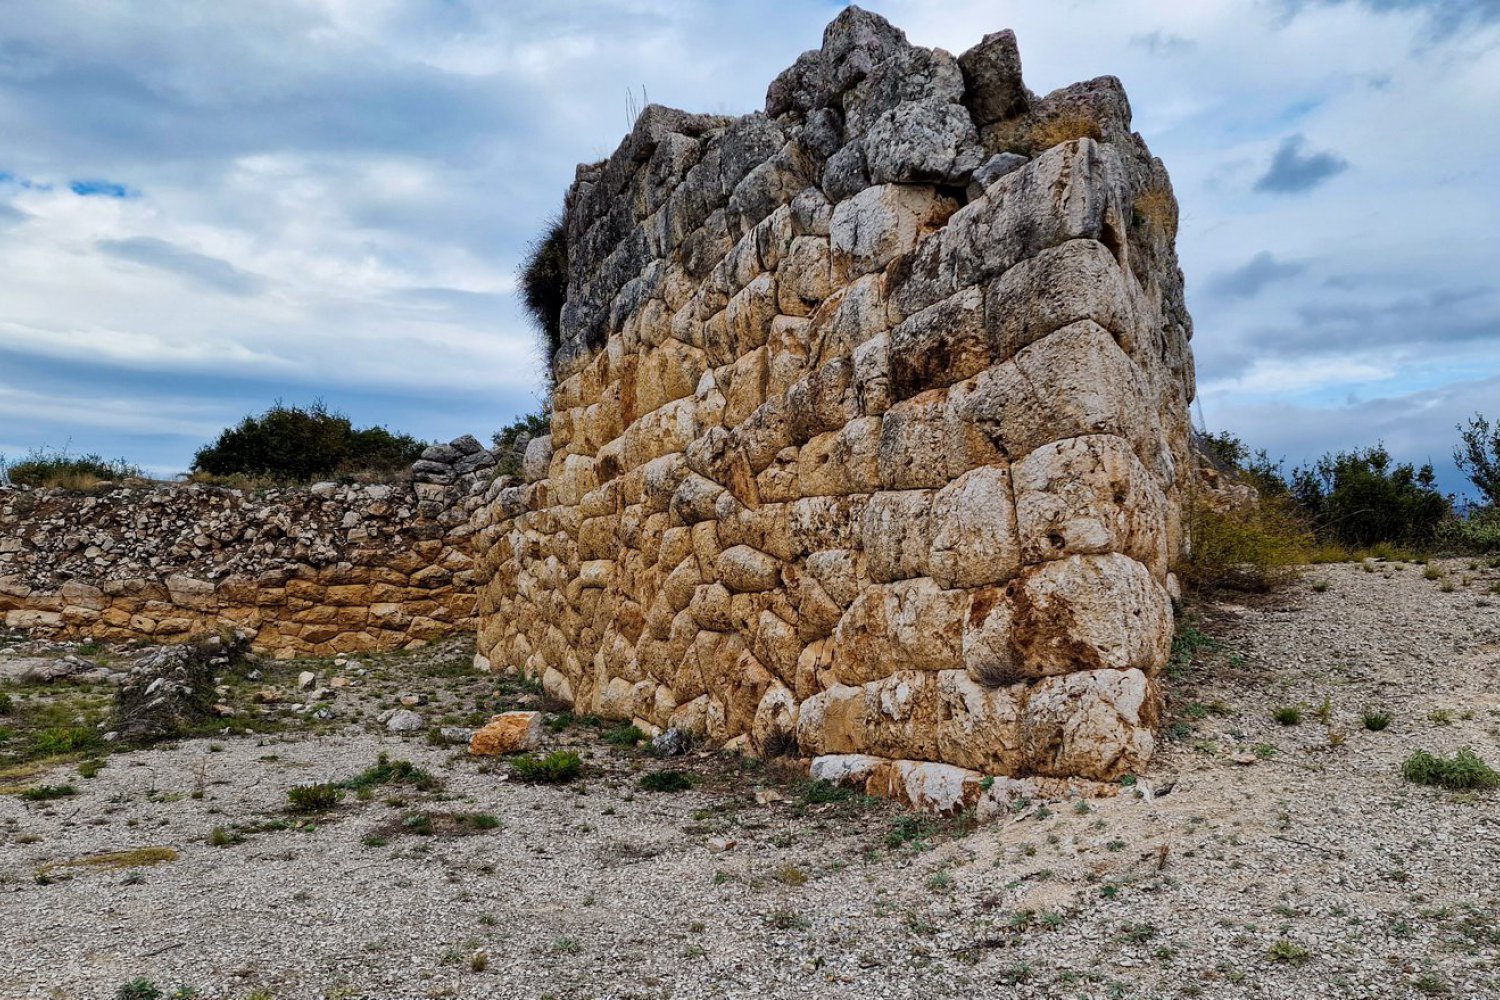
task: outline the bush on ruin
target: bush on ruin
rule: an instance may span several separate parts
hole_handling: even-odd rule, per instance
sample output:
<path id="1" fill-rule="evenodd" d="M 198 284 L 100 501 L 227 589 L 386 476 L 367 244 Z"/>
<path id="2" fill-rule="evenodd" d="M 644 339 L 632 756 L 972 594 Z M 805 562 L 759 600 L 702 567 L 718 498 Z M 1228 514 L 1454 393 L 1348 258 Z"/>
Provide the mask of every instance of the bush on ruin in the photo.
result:
<path id="1" fill-rule="evenodd" d="M 320 479 L 376 474 L 392 475 L 405 470 L 422 454 L 424 444 L 409 435 L 392 432 L 381 426 L 356 429 L 345 415 L 330 411 L 319 401 L 306 408 L 276 404 L 259 416 L 246 416 L 236 427 L 224 429 L 214 443 L 201 448 L 194 457 L 193 473 L 213 477 L 261 477 L 279 482 L 300 483 Z"/>

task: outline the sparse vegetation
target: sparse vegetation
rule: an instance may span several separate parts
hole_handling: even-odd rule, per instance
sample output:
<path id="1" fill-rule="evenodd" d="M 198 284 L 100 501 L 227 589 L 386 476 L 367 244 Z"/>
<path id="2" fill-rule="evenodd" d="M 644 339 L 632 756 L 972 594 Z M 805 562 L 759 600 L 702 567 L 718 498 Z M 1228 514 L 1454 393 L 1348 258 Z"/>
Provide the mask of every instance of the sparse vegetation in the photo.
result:
<path id="1" fill-rule="evenodd" d="M 527 313 L 540 333 L 546 371 L 550 378 L 553 358 L 561 344 L 561 313 L 566 302 L 569 258 L 566 228 L 561 217 L 549 221 L 545 233 L 529 245 L 519 276 L 522 301 Z"/>
<path id="2" fill-rule="evenodd" d="M 651 772 L 643 775 L 639 781 L 639 786 L 643 791 L 654 792 L 674 793 L 691 789 L 693 785 L 692 778 L 685 772 L 678 770 L 665 770 Z"/>
<path id="3" fill-rule="evenodd" d="M 1275 721 L 1283 726 L 1294 726 L 1301 723 L 1303 715 L 1302 710 L 1295 706 L 1281 706 L 1273 709 L 1272 714 Z"/>
<path id="4" fill-rule="evenodd" d="M 1393 719 L 1388 712 L 1376 710 L 1366 711 L 1362 716 L 1362 723 L 1365 729 L 1372 732 L 1377 732 L 1385 730 Z"/>
<path id="5" fill-rule="evenodd" d="M 304 814 L 328 811 L 336 807 L 343 797 L 343 790 L 336 785 L 327 783 L 296 785 L 287 791 L 291 811 Z"/>
<path id="6" fill-rule="evenodd" d="M 77 793 L 77 789 L 71 784 L 61 784 L 59 785 L 40 785 L 25 789 L 19 793 L 20 798 L 30 801 L 46 801 L 73 796 Z"/>
<path id="7" fill-rule="evenodd" d="M 123 459 L 107 460 L 97 454 L 71 455 L 64 449 L 39 448 L 33 450 L 20 460 L 9 464 L 0 456 L 0 468 L 6 469 L 13 485 L 37 488 L 89 489 L 102 483 L 142 477 L 142 469 Z"/>
<path id="8" fill-rule="evenodd" d="M 375 474 L 388 476 L 402 472 L 421 455 L 424 445 L 414 438 L 379 427 L 356 429 L 347 416 L 329 411 L 320 400 L 305 408 L 277 403 L 258 416 L 246 416 L 236 427 L 224 429 L 214 443 L 199 449 L 194 458 L 192 471 L 211 477 L 252 476 L 292 483 L 301 483 L 340 475 Z"/>
<path id="9" fill-rule="evenodd" d="M 1436 755 L 1424 750 L 1417 750 L 1404 761 L 1401 767 L 1402 776 L 1413 783 L 1436 786 L 1452 790 L 1478 789 L 1489 790 L 1500 786 L 1500 774 L 1482 760 L 1472 749 L 1464 747 L 1453 758 Z"/>
<path id="10" fill-rule="evenodd" d="M 1268 955 L 1273 962 L 1296 965 L 1305 964 L 1311 957 L 1310 950 L 1286 938 L 1280 938 L 1268 948 Z"/>
<path id="11" fill-rule="evenodd" d="M 530 755 L 523 755 L 510 760 L 511 773 L 519 780 L 530 783 L 559 784 L 571 782 L 582 774 L 582 759 L 578 753 L 571 751 L 555 751 L 541 758 Z"/>

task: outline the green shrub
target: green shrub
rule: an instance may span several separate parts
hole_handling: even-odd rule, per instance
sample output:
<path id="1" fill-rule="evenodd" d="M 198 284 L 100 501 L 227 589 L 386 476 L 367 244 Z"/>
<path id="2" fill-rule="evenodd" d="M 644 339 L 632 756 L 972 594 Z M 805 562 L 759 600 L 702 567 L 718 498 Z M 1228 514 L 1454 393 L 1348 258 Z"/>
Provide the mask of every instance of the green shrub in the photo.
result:
<path id="1" fill-rule="evenodd" d="M 115 1000 L 161 1000 L 164 995 L 161 989 L 145 978 L 137 977 L 119 987 L 115 995 Z"/>
<path id="2" fill-rule="evenodd" d="M 1311 517 L 1318 533 L 1347 546 L 1359 548 L 1387 542 L 1411 545 L 1428 545 L 1435 539 L 1438 525 L 1450 511 L 1450 501 L 1437 490 L 1432 466 L 1426 464 L 1419 469 L 1408 463 L 1395 463 L 1382 444 L 1367 448 L 1327 454 L 1311 465 L 1293 470 L 1289 491 L 1298 504 Z"/>
<path id="3" fill-rule="evenodd" d="M 646 773 L 639 781 L 639 786 L 643 791 L 654 792 L 672 793 L 684 791 L 691 789 L 693 785 L 693 780 L 687 773 L 677 770 L 665 770 Z"/>
<path id="4" fill-rule="evenodd" d="M 13 463 L 0 462 L 14 485 L 41 488 L 87 489 L 102 482 L 142 477 L 141 469 L 123 459 L 107 460 L 97 454 L 69 455 L 65 450 L 38 448 L 29 452 L 25 458 Z"/>
<path id="5" fill-rule="evenodd" d="M 647 739 L 647 734 L 633 724 L 629 724 L 610 731 L 603 735 L 604 741 L 616 746 L 630 748 Z"/>
<path id="6" fill-rule="evenodd" d="M 530 783 L 557 784 L 567 783 L 576 779 L 582 772 L 582 760 L 575 751 L 556 751 L 540 759 L 530 755 L 517 756 L 510 763 L 511 773 L 519 780 Z"/>
<path id="7" fill-rule="evenodd" d="M 1471 481 L 1491 507 L 1500 507 L 1500 424 L 1493 425 L 1481 414 L 1476 413 L 1473 419 L 1457 428 L 1460 434 L 1460 444 L 1454 451 L 1455 464 Z"/>
<path id="8" fill-rule="evenodd" d="M 262 476 L 289 482 L 303 482 L 344 474 L 367 472 L 393 473 L 403 470 L 419 457 L 425 446 L 409 435 L 393 433 L 381 427 L 355 429 L 347 417 L 330 411 L 320 400 L 306 409 L 277 403 L 259 416 L 246 416 L 236 427 L 224 429 L 213 444 L 204 446 L 195 455 L 192 471 L 213 476 Z"/>
<path id="9" fill-rule="evenodd" d="M 1268 950 L 1268 954 L 1272 961 L 1285 964 L 1302 965 L 1311 958 L 1311 953 L 1308 949 L 1282 937 L 1274 943 Z"/>
<path id="10" fill-rule="evenodd" d="M 34 733 L 31 739 L 33 753 L 46 756 L 68 754 L 90 749 L 100 744 L 102 738 L 95 730 L 80 726 L 52 727 Z"/>
<path id="11" fill-rule="evenodd" d="M 19 793 L 21 798 L 31 801 L 48 801 L 68 797 L 78 793 L 74 785 L 67 784 L 59 785 L 41 785 L 28 788 Z"/>
<path id="12" fill-rule="evenodd" d="M 8 693 L 0 692 L 0 715 L 9 715 L 13 710 L 13 701 L 11 697 Z"/>
<path id="13" fill-rule="evenodd" d="M 1300 708 L 1293 706 L 1282 706 L 1274 709 L 1272 715 L 1276 722 L 1284 726 L 1293 726 L 1301 723 L 1303 714 Z"/>
<path id="14" fill-rule="evenodd" d="M 1308 561 L 1311 534 L 1292 503 L 1285 497 L 1263 494 L 1257 503 L 1233 508 L 1216 505 L 1212 498 L 1199 491 L 1188 494 L 1183 507 L 1191 541 L 1189 553 L 1176 567 L 1178 574 L 1189 586 L 1267 592 L 1285 585 L 1298 576 L 1296 567 Z"/>
<path id="15" fill-rule="evenodd" d="M 1483 554 L 1500 553 L 1500 507 L 1470 508 L 1463 517 L 1456 514 L 1443 520 L 1439 525 L 1436 533 L 1435 546 L 1441 550 L 1471 554 Z"/>
<path id="16" fill-rule="evenodd" d="M 1488 765 L 1469 748 L 1465 747 L 1450 759 L 1421 750 L 1416 751 L 1402 764 L 1401 773 L 1408 781 L 1455 790 L 1470 789 L 1492 789 L 1500 786 L 1500 774 Z"/>
<path id="17" fill-rule="evenodd" d="M 808 782 L 803 786 L 801 798 L 803 802 L 810 805 L 817 804 L 823 804 L 846 801 L 856 798 L 860 794 L 855 789 L 838 785 L 823 779 L 817 779 Z"/>
<path id="18" fill-rule="evenodd" d="M 338 805 L 343 796 L 343 790 L 335 785 L 326 783 L 293 786 L 287 793 L 292 811 L 300 813 L 312 813 L 330 810 Z"/>
<path id="19" fill-rule="evenodd" d="M 518 446 L 523 434 L 535 438 L 550 433 L 550 402 L 539 412 L 522 416 L 492 435 L 492 442 L 500 453 L 497 459 L 496 475 L 519 476 L 522 472 L 523 449 Z"/>
<path id="20" fill-rule="evenodd" d="M 530 244 L 519 275 L 522 301 L 527 312 L 542 336 L 541 346 L 545 353 L 546 367 L 550 377 L 554 358 L 561 343 L 561 315 L 566 301 L 569 259 L 565 224 L 561 218 L 555 218 L 549 224 L 545 234 Z"/>
<path id="21" fill-rule="evenodd" d="M 442 788 L 441 780 L 405 760 L 392 761 L 386 753 L 380 753 L 375 764 L 358 775 L 338 782 L 336 787 L 357 791 L 387 784 L 400 784 L 407 785 L 422 791 L 434 791 Z"/>
<path id="22" fill-rule="evenodd" d="M 1366 711 L 1362 717 L 1362 722 L 1365 729 L 1372 732 L 1377 732 L 1385 730 L 1392 720 L 1391 714 L 1383 711 Z"/>

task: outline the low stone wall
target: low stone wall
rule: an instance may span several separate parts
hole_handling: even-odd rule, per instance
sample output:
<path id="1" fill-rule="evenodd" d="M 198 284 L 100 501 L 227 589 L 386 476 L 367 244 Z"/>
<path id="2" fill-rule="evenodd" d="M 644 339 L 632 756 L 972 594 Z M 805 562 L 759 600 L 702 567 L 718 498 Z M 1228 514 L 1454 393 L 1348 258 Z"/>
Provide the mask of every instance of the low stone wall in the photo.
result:
<path id="1" fill-rule="evenodd" d="M 320 484 L 306 488 L 245 491 L 193 484 L 119 484 L 87 492 L 0 489 L 0 618 L 6 626 L 56 637 L 169 641 L 230 626 L 247 631 L 256 650 L 280 657 L 398 649 L 474 625 L 475 582 L 471 518 L 482 502 L 488 478 L 469 469 L 440 482 L 369 485 Z"/>
<path id="2" fill-rule="evenodd" d="M 885 20 L 850 6 L 769 90 L 765 113 L 730 119 L 649 107 L 608 161 L 579 168 L 564 214 L 569 269 L 550 430 L 527 449 L 524 486 L 501 488 L 481 541 L 480 665 L 525 672 L 581 711 L 692 731 L 715 743 L 827 759 L 875 784 L 932 782 L 960 798 L 982 788 L 984 775 L 1112 778 L 1142 768 L 1152 752 L 1173 619 L 1169 565 L 1183 547 L 1180 499 L 1189 467 L 1190 329 L 1174 247 L 1177 207 L 1165 169 L 1130 128 L 1130 108 L 1117 79 L 1104 77 L 1038 97 L 1024 87 L 1014 36 L 997 32 L 961 56 L 913 46 Z"/>

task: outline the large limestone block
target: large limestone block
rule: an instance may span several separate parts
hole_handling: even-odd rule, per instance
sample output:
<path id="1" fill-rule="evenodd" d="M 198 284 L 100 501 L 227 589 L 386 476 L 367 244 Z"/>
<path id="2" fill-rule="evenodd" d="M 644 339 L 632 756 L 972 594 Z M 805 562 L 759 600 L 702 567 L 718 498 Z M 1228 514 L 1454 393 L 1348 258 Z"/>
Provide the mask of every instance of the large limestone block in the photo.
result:
<path id="1" fill-rule="evenodd" d="M 734 545 L 719 554 L 716 566 L 718 578 L 732 592 L 748 593 L 768 591 L 777 587 L 781 581 L 781 562 L 774 557 L 745 545 Z"/>
<path id="2" fill-rule="evenodd" d="M 943 235 L 945 257 L 960 287 L 978 284 L 1051 247 L 1076 239 L 1095 239 L 1109 246 L 1123 246 L 1129 215 L 1125 205 L 1125 174 L 1116 149 L 1086 137 L 1055 146 L 998 180 L 980 198 L 955 213 Z"/>
<path id="3" fill-rule="evenodd" d="M 870 417 L 855 419 L 839 430 L 819 435 L 807 443 L 800 451 L 798 461 L 799 480 L 807 496 L 831 497 L 873 492 L 880 484 L 877 457 L 881 442 L 881 419 Z"/>
<path id="4" fill-rule="evenodd" d="M 928 490 L 883 491 L 873 494 L 864 509 L 861 521 L 861 535 L 870 578 L 879 584 L 929 575 L 929 558 L 932 553 L 934 521 L 931 515 L 934 493 Z"/>
<path id="5" fill-rule="evenodd" d="M 1028 764 L 1022 739 L 1021 724 L 1026 704 L 1026 685 L 994 687 L 976 682 L 965 670 L 946 670 L 938 673 L 939 721 L 937 727 L 937 749 L 940 760 L 992 774 L 1017 774 L 1025 772 Z"/>
<path id="6" fill-rule="evenodd" d="M 1159 724 L 1160 696 L 1154 683 L 1139 670 L 1099 670 L 1046 679 L 1031 690 L 1021 728 L 1028 764 L 1035 773 L 1053 776 L 1078 776 L 1109 780 L 1143 770 L 1155 746 L 1154 728 Z"/>
<path id="7" fill-rule="evenodd" d="M 543 728 L 542 713 L 534 711 L 515 711 L 496 715 L 483 727 L 477 730 L 470 740 L 470 754 L 490 756 L 510 754 L 535 748 L 541 743 Z"/>
<path id="8" fill-rule="evenodd" d="M 891 391 L 895 399 L 906 399 L 928 389 L 946 386 L 978 374 L 989 366 L 991 358 L 986 330 L 984 296 L 978 288 L 970 288 L 910 316 L 891 331 L 889 344 Z"/>
<path id="9" fill-rule="evenodd" d="M 1104 328 L 1087 319 L 1063 328 L 1021 351 L 1013 360 L 994 367 L 952 389 L 953 404 L 960 416 L 980 429 L 1014 463 L 1041 445 L 1068 438 L 1094 434 L 1111 434 L 1125 438 L 1146 467 L 1165 481 L 1171 479 L 1172 460 L 1162 435 L 1160 422 L 1145 377 Z"/>
<path id="10" fill-rule="evenodd" d="M 904 184 L 925 183 L 952 185 L 966 183 L 969 175 L 980 164 L 983 153 L 978 133 L 966 109 L 961 105 L 941 99 L 928 98 L 903 103 L 881 114 L 870 127 L 863 141 L 870 179 L 875 184 L 898 183 Z"/>
<path id="11" fill-rule="evenodd" d="M 921 235 L 941 225 L 957 206 L 956 202 L 938 193 L 935 188 L 923 185 L 883 184 L 868 188 L 835 206 L 830 224 L 830 241 L 834 281 L 843 282 L 877 271 L 914 246 Z"/>
<path id="12" fill-rule="evenodd" d="M 836 628 L 833 637 L 833 669 L 842 683 L 860 683 L 884 676 L 896 670 L 933 671 L 956 667 L 962 663 L 963 624 L 968 610 L 969 596 L 965 591 L 945 590 L 931 579 L 921 578 L 868 587 L 851 605 Z"/>
<path id="13" fill-rule="evenodd" d="M 1138 322 L 1136 299 L 1138 293 L 1130 287 L 1134 279 L 1122 270 L 1108 248 L 1094 239 L 1071 240 L 1023 261 L 990 282 L 985 292 L 985 310 L 990 351 L 996 360 L 1004 360 L 1056 330 L 1082 320 L 1090 320 L 1111 333 L 1129 354 Z"/>
<path id="14" fill-rule="evenodd" d="M 1164 580 L 1167 568 L 1166 497 L 1123 438 L 1102 434 L 1066 439 L 1037 449 L 1012 468 L 1016 494 L 1016 517 L 1024 558 L 1030 564 L 1077 554 L 1123 553 L 1146 565 L 1158 580 Z"/>
<path id="15" fill-rule="evenodd" d="M 1010 470 L 1002 465 L 988 465 L 966 472 L 934 494 L 929 525 L 933 545 L 927 564 L 934 579 L 947 588 L 972 588 L 1009 580 L 1019 570 L 1022 552 L 1017 529 L 1016 507 Z"/>
<path id="16" fill-rule="evenodd" d="M 1172 630 L 1171 603 L 1164 589 L 1143 565 L 1124 555 L 1112 554 L 1073 556 L 1029 568 L 1007 585 L 974 593 L 962 639 L 965 667 L 976 681 L 991 685 L 1098 668 L 1137 669 L 1154 673 L 1169 655 Z"/>

